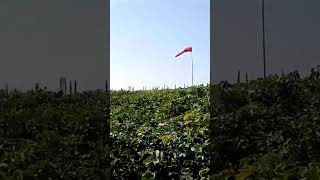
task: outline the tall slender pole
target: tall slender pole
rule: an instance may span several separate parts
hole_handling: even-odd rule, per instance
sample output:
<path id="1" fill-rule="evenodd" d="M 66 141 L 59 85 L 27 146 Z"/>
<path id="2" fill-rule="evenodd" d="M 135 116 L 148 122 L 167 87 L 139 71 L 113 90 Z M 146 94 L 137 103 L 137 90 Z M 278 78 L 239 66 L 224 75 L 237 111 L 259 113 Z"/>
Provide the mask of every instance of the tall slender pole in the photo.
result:
<path id="1" fill-rule="evenodd" d="M 74 84 L 74 93 L 76 96 L 77 92 L 77 83 L 75 79 Z"/>
<path id="2" fill-rule="evenodd" d="M 69 87 L 69 91 L 71 92 L 69 92 L 71 97 L 72 93 L 72 81 L 70 79 Z"/>
<path id="3" fill-rule="evenodd" d="M 264 13 L 265 9 L 265 0 L 262 0 L 262 23 L 263 39 L 263 58 L 264 74 L 264 78 L 266 78 L 266 65 L 265 50 L 265 11 Z"/>
<path id="4" fill-rule="evenodd" d="M 248 83 L 248 75 L 246 71 L 246 83 Z"/>
<path id="5" fill-rule="evenodd" d="M 7 98 L 9 95 L 8 84 L 6 82 L 6 87 L 5 92 Z"/>
<path id="6" fill-rule="evenodd" d="M 192 65 L 192 87 L 193 85 L 193 59 L 192 52 L 191 50 L 191 55 L 192 63 L 191 61 Z"/>

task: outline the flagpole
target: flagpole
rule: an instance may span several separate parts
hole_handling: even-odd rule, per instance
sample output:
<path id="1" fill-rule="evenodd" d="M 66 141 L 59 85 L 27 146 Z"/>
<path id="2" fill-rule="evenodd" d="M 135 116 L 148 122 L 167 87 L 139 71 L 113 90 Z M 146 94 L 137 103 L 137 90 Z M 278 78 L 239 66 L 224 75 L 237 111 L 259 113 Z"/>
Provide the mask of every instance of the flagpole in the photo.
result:
<path id="1" fill-rule="evenodd" d="M 262 0 L 262 23 L 263 39 L 263 62 L 264 74 L 264 78 L 266 78 L 266 58 L 265 54 L 266 56 L 265 45 L 265 2 L 266 1 Z"/>
<path id="2" fill-rule="evenodd" d="M 192 50 L 191 52 L 191 56 L 192 62 L 191 60 L 192 66 L 192 87 L 193 85 L 193 59 Z"/>

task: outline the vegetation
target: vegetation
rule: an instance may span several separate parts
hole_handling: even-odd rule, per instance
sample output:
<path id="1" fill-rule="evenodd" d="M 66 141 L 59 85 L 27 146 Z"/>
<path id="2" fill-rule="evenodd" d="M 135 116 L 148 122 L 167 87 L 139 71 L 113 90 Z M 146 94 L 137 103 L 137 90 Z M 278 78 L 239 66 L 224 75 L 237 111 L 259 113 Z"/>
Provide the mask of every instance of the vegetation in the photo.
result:
<path id="1" fill-rule="evenodd" d="M 319 72 L 312 71 L 311 76 L 301 79 L 296 71 L 286 76 L 280 77 L 276 76 L 272 76 L 264 80 L 260 80 L 254 81 L 248 84 L 236 85 L 221 84 L 221 86 L 212 88 L 212 122 L 210 126 L 213 130 L 210 135 L 212 145 L 212 164 L 211 169 L 212 179 L 222 179 L 226 177 L 230 179 L 320 179 L 319 163 L 320 161 L 320 127 L 320 85 Z"/>
<path id="2" fill-rule="evenodd" d="M 105 179 L 108 159 L 109 154 L 102 141 L 102 129 L 101 125 L 104 115 L 102 109 L 104 102 L 103 96 L 98 94 L 94 95 L 88 94 L 84 94 L 72 97 L 67 96 L 63 97 L 58 94 L 49 94 L 39 90 L 36 92 L 32 92 L 25 94 L 18 93 L 12 94 L 8 97 L 1 96 L 0 113 L 0 179 L 90 179 L 100 177 L 100 179 Z"/>
<path id="3" fill-rule="evenodd" d="M 184 89 L 166 90 L 134 92 L 117 92 L 112 94 L 111 108 L 111 127 L 112 151 L 111 155 L 112 159 L 112 167 L 113 177 L 127 179 L 136 179 L 140 177 L 148 179 L 151 177 L 158 179 L 178 179 L 182 177 L 198 178 L 205 177 L 208 171 L 209 165 L 208 157 L 209 143 L 208 129 L 209 125 L 209 104 L 208 87 L 201 86 Z"/>
<path id="4" fill-rule="evenodd" d="M 208 86 L 198 86 L 169 90 L 131 91 L 117 91 L 111 93 L 110 129 L 109 150 L 104 144 L 102 136 L 105 132 L 102 125 L 105 121 L 106 103 L 108 99 L 105 93 L 83 93 L 72 96 L 62 96 L 58 94 L 51 94 L 38 89 L 34 92 L 13 94 L 9 96 L 1 95 L 0 102 L 0 179 L 60 179 L 106 179 L 109 167 L 111 179 L 208 179 L 209 175 L 215 179 L 320 179 L 320 72 L 312 70 L 311 76 L 301 79 L 296 71 L 284 76 L 273 76 L 242 84 L 230 84 L 223 82 L 210 88 L 210 99 Z"/>

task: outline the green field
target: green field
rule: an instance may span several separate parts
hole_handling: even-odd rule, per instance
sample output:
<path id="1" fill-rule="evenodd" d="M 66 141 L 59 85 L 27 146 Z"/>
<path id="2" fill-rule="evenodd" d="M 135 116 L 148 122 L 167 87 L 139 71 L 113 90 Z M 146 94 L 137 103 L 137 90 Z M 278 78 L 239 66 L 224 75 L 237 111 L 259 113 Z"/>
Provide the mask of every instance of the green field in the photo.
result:
<path id="1" fill-rule="evenodd" d="M 178 179 L 183 176 L 200 177 L 206 173 L 208 169 L 208 163 L 209 135 L 208 131 L 209 123 L 209 101 L 208 88 L 203 86 L 184 89 L 132 92 L 118 92 L 113 94 L 111 103 L 112 109 L 111 113 L 112 145 L 113 152 L 111 154 L 114 167 L 113 175 L 131 179 L 137 178 L 141 176 L 151 176 L 155 173 L 156 178 L 169 179 L 173 178 Z"/>
<path id="2" fill-rule="evenodd" d="M 310 77 L 300 78 L 297 71 L 282 77 L 274 76 L 246 83 L 236 84 L 221 83 L 212 87 L 210 94 L 208 86 L 197 86 L 179 89 L 136 91 L 114 91 L 111 95 L 110 131 L 109 149 L 102 145 L 103 129 L 102 123 L 105 119 L 107 97 L 105 93 L 94 92 L 77 94 L 72 96 L 61 96 L 43 91 L 11 94 L 1 97 L 0 112 L 0 179 L 57 179 L 104 179 L 108 168 L 112 179 L 207 179 L 210 173 L 213 179 L 268 179 L 320 179 L 320 95 L 320 83 L 319 72 L 313 72 Z M 209 163 L 209 154 L 212 158 Z"/>

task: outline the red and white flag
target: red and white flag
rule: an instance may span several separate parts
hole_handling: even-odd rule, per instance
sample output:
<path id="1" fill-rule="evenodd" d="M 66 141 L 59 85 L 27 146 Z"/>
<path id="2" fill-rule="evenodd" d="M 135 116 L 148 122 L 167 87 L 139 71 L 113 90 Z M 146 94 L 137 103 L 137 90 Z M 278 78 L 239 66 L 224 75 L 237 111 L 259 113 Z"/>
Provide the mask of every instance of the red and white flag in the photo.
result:
<path id="1" fill-rule="evenodd" d="M 176 55 L 175 57 L 177 57 L 186 52 L 192 52 L 192 47 L 188 47 L 186 48 Z"/>

